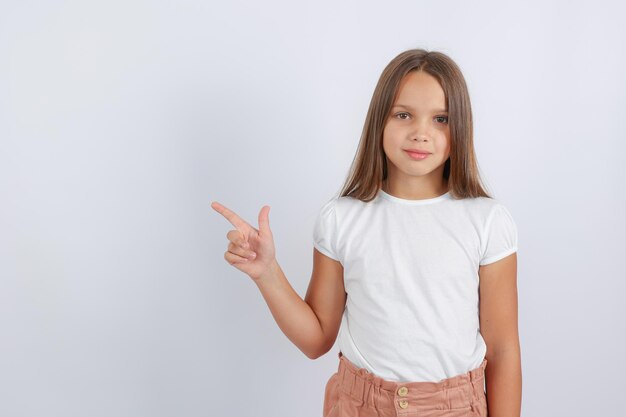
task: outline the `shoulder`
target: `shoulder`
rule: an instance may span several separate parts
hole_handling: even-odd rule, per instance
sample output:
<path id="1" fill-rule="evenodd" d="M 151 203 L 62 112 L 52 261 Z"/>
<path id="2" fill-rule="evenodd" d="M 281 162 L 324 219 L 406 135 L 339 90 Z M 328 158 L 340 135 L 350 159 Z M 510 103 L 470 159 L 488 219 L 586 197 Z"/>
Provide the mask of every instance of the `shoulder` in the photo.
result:
<path id="1" fill-rule="evenodd" d="M 333 195 L 324 202 L 318 212 L 318 218 L 326 219 L 333 222 L 335 228 L 341 229 L 357 227 L 357 224 L 377 216 L 376 207 L 381 206 L 375 201 L 365 202 L 350 196 Z"/>
<path id="2" fill-rule="evenodd" d="M 355 207 L 358 207 L 360 201 L 351 197 L 342 196 L 335 195 L 325 200 L 318 208 L 318 218 L 331 218 L 335 219 L 340 216 L 344 213 L 348 212 Z"/>
<path id="3" fill-rule="evenodd" d="M 333 195 L 333 196 L 325 201 L 322 206 L 321 209 L 325 211 L 342 211 L 358 209 L 372 206 L 372 203 L 367 203 L 352 197 L 348 196 Z"/>
<path id="4" fill-rule="evenodd" d="M 324 201 L 320 207 L 319 211 L 324 214 L 337 213 L 335 212 L 339 210 L 354 205 L 355 198 L 341 196 L 337 195 L 333 195 L 333 196 Z"/>
<path id="5" fill-rule="evenodd" d="M 499 212 L 503 212 L 507 214 L 510 214 L 506 204 L 499 199 L 487 197 L 477 197 L 473 198 L 468 198 L 457 200 L 466 210 L 475 216 L 483 220 L 483 222 L 488 222 L 490 218 Z"/>
<path id="6" fill-rule="evenodd" d="M 458 201 L 470 208 L 481 211 L 490 211 L 494 207 L 503 203 L 499 199 L 488 197 L 475 197 L 473 198 L 465 198 L 457 200 Z"/>

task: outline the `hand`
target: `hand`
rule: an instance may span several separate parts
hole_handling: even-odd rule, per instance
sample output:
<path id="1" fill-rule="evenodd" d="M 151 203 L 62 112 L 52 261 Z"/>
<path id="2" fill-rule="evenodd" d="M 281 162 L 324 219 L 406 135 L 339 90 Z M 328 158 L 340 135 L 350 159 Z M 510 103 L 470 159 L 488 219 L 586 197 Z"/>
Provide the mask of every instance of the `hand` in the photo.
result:
<path id="1" fill-rule="evenodd" d="M 227 261 L 241 271 L 247 274 L 254 280 L 258 280 L 269 268 L 272 263 L 275 259 L 275 248 L 272 233 L 269 226 L 269 206 L 263 206 L 258 216 L 259 230 L 254 228 L 232 211 L 224 206 L 217 202 L 212 202 L 211 207 L 226 218 L 237 229 L 228 231 L 226 237 L 230 242 L 224 256 Z"/>

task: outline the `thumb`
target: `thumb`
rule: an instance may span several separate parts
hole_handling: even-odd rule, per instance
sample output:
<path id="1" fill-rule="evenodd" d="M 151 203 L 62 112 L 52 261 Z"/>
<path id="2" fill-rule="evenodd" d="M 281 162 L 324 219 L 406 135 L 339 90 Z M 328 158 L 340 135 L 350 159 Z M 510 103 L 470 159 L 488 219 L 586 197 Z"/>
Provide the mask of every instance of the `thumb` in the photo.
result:
<path id="1" fill-rule="evenodd" d="M 260 212 L 258 217 L 259 229 L 261 233 L 270 233 L 269 216 L 270 206 L 263 206 Z"/>

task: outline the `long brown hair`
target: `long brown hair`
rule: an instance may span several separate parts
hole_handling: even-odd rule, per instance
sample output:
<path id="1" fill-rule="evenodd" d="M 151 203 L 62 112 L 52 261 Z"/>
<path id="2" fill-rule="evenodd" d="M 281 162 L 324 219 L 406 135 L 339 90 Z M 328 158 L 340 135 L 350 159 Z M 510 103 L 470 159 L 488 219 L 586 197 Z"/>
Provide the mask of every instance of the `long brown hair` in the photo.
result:
<path id="1" fill-rule="evenodd" d="M 436 78 L 444 91 L 448 107 L 450 135 L 450 156 L 444 164 L 443 178 L 447 180 L 451 195 L 455 198 L 491 197 L 483 188 L 473 144 L 473 125 L 470 98 L 465 80 L 458 66 L 450 57 L 443 53 L 421 49 L 412 49 L 400 53 L 384 69 L 377 84 L 371 100 L 358 148 L 348 177 L 339 196 L 349 196 L 365 202 L 371 201 L 377 194 L 387 176 L 387 163 L 383 148 L 383 131 L 402 79 L 410 71 L 424 71 Z"/>

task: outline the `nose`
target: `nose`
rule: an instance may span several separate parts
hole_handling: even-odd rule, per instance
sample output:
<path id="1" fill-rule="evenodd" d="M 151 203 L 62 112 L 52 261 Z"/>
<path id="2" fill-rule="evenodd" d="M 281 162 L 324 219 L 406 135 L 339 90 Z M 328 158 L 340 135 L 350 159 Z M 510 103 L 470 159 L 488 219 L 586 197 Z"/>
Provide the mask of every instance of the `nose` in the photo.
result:
<path id="1" fill-rule="evenodd" d="M 420 141 L 429 139 L 428 134 L 428 130 L 427 121 L 419 120 L 421 119 L 416 119 L 412 125 L 412 129 L 410 131 L 410 140 L 416 140 Z"/>

